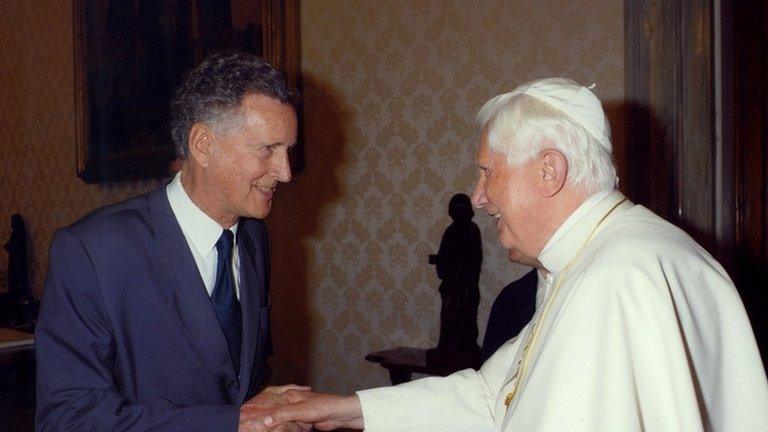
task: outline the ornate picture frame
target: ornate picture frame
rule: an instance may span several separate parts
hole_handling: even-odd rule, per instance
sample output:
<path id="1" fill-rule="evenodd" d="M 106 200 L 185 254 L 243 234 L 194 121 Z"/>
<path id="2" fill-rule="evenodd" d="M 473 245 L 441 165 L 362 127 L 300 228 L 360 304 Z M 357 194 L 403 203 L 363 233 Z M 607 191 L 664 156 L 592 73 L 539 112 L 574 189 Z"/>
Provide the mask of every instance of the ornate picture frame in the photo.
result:
<path id="1" fill-rule="evenodd" d="M 292 86 L 300 88 L 299 17 L 299 0 L 73 0 L 74 36 L 77 173 L 87 184 L 168 177 L 175 155 L 167 125 L 169 99 L 185 74 L 208 55 L 216 51 L 236 49 L 258 54 L 283 71 Z M 303 169 L 303 150 L 299 143 L 292 156 L 292 164 L 295 170 Z"/>

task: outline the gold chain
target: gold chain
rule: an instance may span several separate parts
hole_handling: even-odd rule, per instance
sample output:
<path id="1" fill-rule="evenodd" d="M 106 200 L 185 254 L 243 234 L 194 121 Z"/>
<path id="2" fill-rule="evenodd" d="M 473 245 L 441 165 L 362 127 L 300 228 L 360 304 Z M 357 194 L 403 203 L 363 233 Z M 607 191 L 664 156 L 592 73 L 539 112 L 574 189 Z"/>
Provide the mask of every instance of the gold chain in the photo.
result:
<path id="1" fill-rule="evenodd" d="M 517 364 L 516 379 L 512 389 L 505 397 L 505 406 L 508 409 L 515 397 L 523 379 L 528 370 L 531 349 L 540 332 L 541 324 L 546 317 L 564 279 L 573 264 L 577 261 L 587 244 L 589 244 L 596 234 L 599 227 L 616 208 L 628 199 L 624 198 L 617 203 L 599 220 L 575 255 L 568 263 L 560 274 L 556 283 L 546 303 L 537 323 L 533 323 L 521 357 Z"/>

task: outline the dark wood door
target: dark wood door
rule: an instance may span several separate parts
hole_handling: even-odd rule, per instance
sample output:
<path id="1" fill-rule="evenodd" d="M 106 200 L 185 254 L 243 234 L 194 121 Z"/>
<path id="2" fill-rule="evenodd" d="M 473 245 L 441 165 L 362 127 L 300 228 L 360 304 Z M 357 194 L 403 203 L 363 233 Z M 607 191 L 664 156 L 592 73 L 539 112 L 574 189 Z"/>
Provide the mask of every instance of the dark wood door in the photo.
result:
<path id="1" fill-rule="evenodd" d="M 735 239 L 732 249 L 734 253 L 733 276 L 744 300 L 760 344 L 764 363 L 768 360 L 768 259 L 768 17 L 768 7 L 763 0 L 753 1 L 734 1 L 724 5 L 724 51 L 728 53 L 724 60 L 730 62 L 723 66 L 730 81 L 725 83 L 732 96 L 724 100 L 729 106 L 723 107 L 732 122 L 724 131 L 733 144 L 733 176 L 730 182 L 735 192 L 733 211 Z"/>
<path id="2" fill-rule="evenodd" d="M 671 2 L 666 0 L 625 0 L 626 84 L 626 147 L 616 154 L 626 157 L 618 165 L 624 168 L 624 189 L 630 198 L 685 229 L 723 264 L 736 283 L 749 314 L 765 362 L 768 357 L 768 233 L 768 7 L 763 0 L 720 1 L 688 0 Z"/>

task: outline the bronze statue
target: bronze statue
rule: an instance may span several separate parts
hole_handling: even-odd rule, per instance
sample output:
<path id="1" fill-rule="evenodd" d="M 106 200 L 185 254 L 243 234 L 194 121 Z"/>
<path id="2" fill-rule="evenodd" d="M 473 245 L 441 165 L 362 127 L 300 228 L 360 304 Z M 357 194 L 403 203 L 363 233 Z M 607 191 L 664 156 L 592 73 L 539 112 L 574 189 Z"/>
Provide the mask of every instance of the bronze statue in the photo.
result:
<path id="1" fill-rule="evenodd" d="M 430 255 L 430 264 L 435 264 L 438 276 L 442 281 L 439 288 L 442 302 L 440 318 L 440 334 L 437 350 L 442 352 L 473 353 L 479 352 L 477 341 L 478 334 L 477 315 L 479 300 L 479 278 L 482 261 L 482 248 L 480 230 L 472 220 L 474 214 L 469 196 L 463 194 L 455 194 L 449 202 L 449 214 L 453 221 L 443 235 L 437 255 Z"/>
<path id="2" fill-rule="evenodd" d="M 8 252 L 8 297 L 15 300 L 29 299 L 30 295 L 29 282 L 28 253 L 28 244 L 27 233 L 24 221 L 20 214 L 13 214 L 11 218 L 11 225 L 12 231 L 9 241 L 4 245 L 4 249 Z"/>

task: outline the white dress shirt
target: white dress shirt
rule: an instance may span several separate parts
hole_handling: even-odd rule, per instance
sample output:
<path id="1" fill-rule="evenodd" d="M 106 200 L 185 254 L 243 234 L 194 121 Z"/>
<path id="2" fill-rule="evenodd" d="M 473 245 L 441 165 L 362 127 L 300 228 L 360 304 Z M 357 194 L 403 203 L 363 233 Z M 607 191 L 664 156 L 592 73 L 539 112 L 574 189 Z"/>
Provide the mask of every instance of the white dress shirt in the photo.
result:
<path id="1" fill-rule="evenodd" d="M 191 199 L 185 190 L 181 182 L 181 174 L 180 171 L 165 189 L 173 212 L 180 226 L 199 271 L 201 277 L 209 296 L 212 295 L 216 279 L 218 251 L 215 246 L 223 232 L 224 228 L 201 210 Z M 233 257 L 232 262 L 236 293 L 238 299 L 240 294 L 240 271 L 237 236 L 238 223 L 230 228 L 234 235 Z"/>

